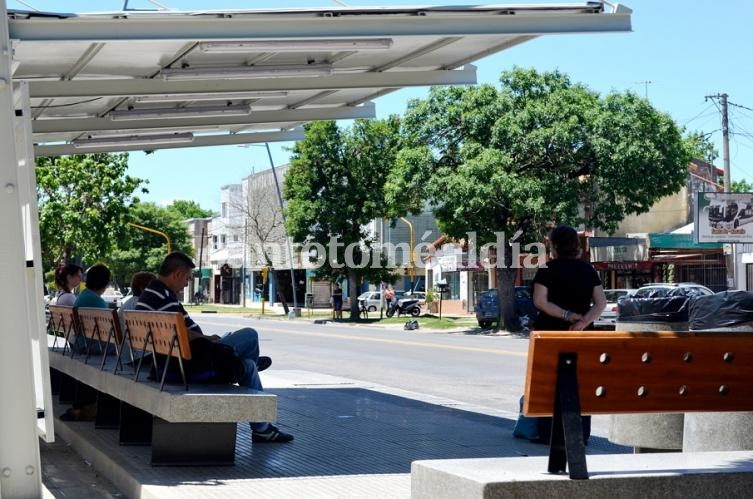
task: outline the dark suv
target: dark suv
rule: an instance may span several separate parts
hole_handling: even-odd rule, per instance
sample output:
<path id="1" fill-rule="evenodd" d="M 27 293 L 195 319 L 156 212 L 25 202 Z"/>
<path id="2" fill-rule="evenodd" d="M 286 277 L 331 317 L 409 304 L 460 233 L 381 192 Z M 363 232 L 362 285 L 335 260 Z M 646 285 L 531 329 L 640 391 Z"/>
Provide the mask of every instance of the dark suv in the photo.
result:
<path id="1" fill-rule="evenodd" d="M 497 295 L 497 289 L 491 289 L 478 295 L 475 306 L 475 311 L 477 320 L 480 327 L 487 328 L 491 326 L 492 322 L 499 321 L 499 307 Z M 531 287 L 527 286 L 515 286 L 514 304 L 515 312 L 520 317 L 528 317 L 530 323 L 538 316 L 538 312 L 533 303 Z"/>

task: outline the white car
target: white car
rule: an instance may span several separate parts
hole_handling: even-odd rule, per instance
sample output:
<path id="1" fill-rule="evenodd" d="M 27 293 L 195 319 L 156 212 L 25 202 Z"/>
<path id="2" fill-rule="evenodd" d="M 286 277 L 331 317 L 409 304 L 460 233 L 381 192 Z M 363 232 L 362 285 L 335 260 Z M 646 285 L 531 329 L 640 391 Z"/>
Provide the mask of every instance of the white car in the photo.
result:
<path id="1" fill-rule="evenodd" d="M 594 323 L 594 327 L 599 328 L 615 328 L 618 312 L 618 301 L 622 298 L 630 295 L 636 291 L 635 289 L 606 289 L 604 290 L 607 302 L 605 309 L 600 316 Z"/>
<path id="2" fill-rule="evenodd" d="M 377 310 L 382 306 L 381 299 L 381 293 L 378 291 L 371 291 L 363 293 L 357 297 L 360 306 L 360 302 L 365 302 L 366 308 L 369 312 L 373 312 Z"/>
<path id="3" fill-rule="evenodd" d="M 117 308 L 121 306 L 123 298 L 122 292 L 108 287 L 102 296 L 103 300 L 107 303 L 110 308 Z"/>

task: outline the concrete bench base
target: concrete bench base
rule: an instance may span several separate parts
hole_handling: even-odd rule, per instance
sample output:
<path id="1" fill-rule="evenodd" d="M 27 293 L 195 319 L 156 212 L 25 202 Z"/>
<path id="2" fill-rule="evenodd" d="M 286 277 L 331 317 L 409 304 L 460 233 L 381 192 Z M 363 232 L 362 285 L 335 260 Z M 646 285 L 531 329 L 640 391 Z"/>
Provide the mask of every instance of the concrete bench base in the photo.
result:
<path id="1" fill-rule="evenodd" d="M 232 385 L 192 385 L 188 391 L 182 386 L 167 385 L 160 391 L 158 383 L 147 381 L 134 382 L 132 373 L 127 372 L 116 374 L 55 351 L 49 351 L 50 368 L 60 378 L 57 384 L 61 402 L 74 402 L 81 383 L 95 390 L 97 406 L 96 428 L 118 428 L 120 445 L 152 445 L 152 465 L 232 465 L 234 461 L 237 422 L 275 421 L 277 416 L 277 399 L 274 395 Z M 106 367 L 112 368 L 113 358 Z"/>
<path id="2" fill-rule="evenodd" d="M 548 457 L 522 457 L 491 459 L 472 459 L 416 461 L 412 463 L 411 478 L 412 499 L 531 498 L 555 497 L 590 498 L 665 498 L 669 497 L 698 498 L 717 498 L 741 497 L 747 495 L 753 486 L 753 451 L 721 452 L 595 455 L 587 457 L 590 480 L 570 480 L 566 474 L 557 475 L 546 473 Z"/>

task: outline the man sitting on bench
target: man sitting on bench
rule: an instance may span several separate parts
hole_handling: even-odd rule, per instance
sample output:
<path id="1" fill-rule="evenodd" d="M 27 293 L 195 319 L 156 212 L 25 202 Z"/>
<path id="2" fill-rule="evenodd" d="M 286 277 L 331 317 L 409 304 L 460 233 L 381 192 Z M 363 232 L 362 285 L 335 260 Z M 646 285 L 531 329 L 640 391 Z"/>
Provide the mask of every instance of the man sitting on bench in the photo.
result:
<path id="1" fill-rule="evenodd" d="M 143 291 L 136 306 L 137 310 L 172 312 L 180 312 L 184 317 L 190 340 L 203 336 L 213 341 L 219 341 L 234 348 L 236 353 L 243 363 L 245 369 L 239 384 L 259 391 L 263 390 L 258 372 L 271 366 L 271 359 L 259 355 L 258 333 L 252 328 L 244 328 L 221 337 L 217 335 L 205 336 L 199 326 L 190 317 L 180 302 L 177 295 L 184 289 L 192 278 L 194 265 L 190 257 L 180 252 L 173 252 L 166 256 L 160 267 L 157 279 L 153 280 Z M 293 441 L 293 436 L 280 430 L 269 422 L 251 422 L 252 441 L 256 443 L 265 443 L 269 442 L 280 443 Z"/>

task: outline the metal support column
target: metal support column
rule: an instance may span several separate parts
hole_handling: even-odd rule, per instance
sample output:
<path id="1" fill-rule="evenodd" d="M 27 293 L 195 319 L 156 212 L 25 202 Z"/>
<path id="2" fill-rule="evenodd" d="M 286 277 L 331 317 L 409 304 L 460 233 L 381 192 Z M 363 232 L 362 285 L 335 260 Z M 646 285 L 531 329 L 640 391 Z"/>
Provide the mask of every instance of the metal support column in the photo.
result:
<path id="1" fill-rule="evenodd" d="M 4 0 L 0 5 L 0 76 L 0 224 L 3 228 L 3 237 L 0 241 L 0 273 L 7 282 L 22 285 L 0 287 L 0 315 L 4 319 L 0 333 L 0 445 L 0 495 L 8 498 L 41 497 L 40 459 L 37 432 L 37 402 L 35 396 L 31 337 L 39 337 L 39 332 L 31 332 L 40 325 L 30 318 L 34 313 L 31 307 L 37 307 L 41 313 L 42 302 L 30 303 L 30 297 L 40 295 L 42 282 L 31 282 L 30 276 L 37 273 L 26 270 L 41 265 L 34 258 L 32 249 L 26 247 L 26 234 L 39 238 L 38 227 L 29 227 L 30 201 L 24 189 L 28 168 L 34 168 L 33 158 L 28 158 L 23 164 L 19 164 L 19 142 L 16 136 L 16 109 L 11 78 L 12 49 L 9 38 L 6 6 Z M 36 293 L 29 290 L 33 286 L 40 287 Z"/>

